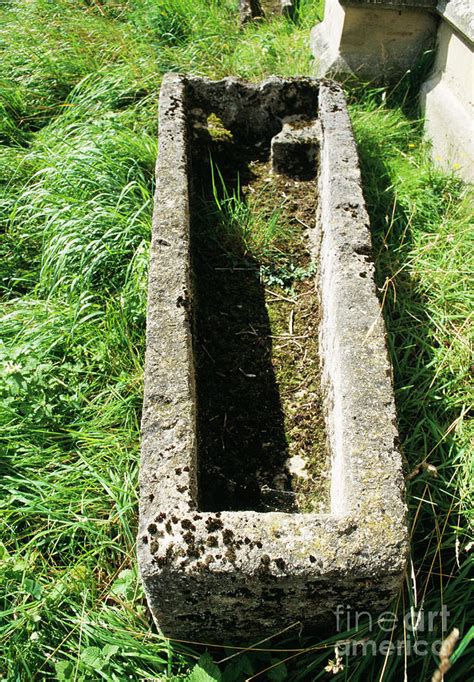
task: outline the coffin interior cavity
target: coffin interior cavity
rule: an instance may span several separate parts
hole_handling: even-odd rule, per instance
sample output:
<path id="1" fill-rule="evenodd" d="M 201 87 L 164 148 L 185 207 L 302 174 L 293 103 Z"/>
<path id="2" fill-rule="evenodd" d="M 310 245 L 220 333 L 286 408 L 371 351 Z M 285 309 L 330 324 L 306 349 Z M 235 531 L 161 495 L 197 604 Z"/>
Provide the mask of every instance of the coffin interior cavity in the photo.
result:
<path id="1" fill-rule="evenodd" d="M 364 204 L 357 153 L 342 89 L 335 83 L 306 78 L 290 79 L 271 78 L 256 85 L 228 78 L 218 81 L 170 74 L 164 79 L 161 91 L 156 194 L 148 294 L 147 343 L 140 474 L 140 521 L 137 542 L 140 570 L 151 612 L 160 629 L 170 638 L 242 643 L 273 636 L 297 621 L 308 630 L 334 629 L 338 605 L 350 603 L 354 610 L 382 611 L 398 591 L 406 568 L 407 532 L 402 465 L 398 445 L 390 362 L 386 353 L 383 318 L 375 287 L 368 219 Z M 278 137 L 296 116 L 304 127 L 316 117 L 321 123 L 320 145 L 314 144 L 303 159 L 318 158 L 318 177 L 296 181 L 318 187 L 315 228 L 307 229 L 313 257 L 317 260 L 316 275 L 320 307 L 319 338 L 322 394 L 330 459 L 330 511 L 318 507 L 285 509 L 282 496 L 267 499 L 261 482 L 254 497 L 215 485 L 199 464 L 204 461 L 202 424 L 207 368 L 199 363 L 206 354 L 199 346 L 207 331 L 198 327 L 206 318 L 207 297 L 224 293 L 229 280 L 214 280 L 210 291 L 205 277 L 224 277 L 225 271 L 213 272 L 208 263 L 222 254 L 223 239 L 200 242 L 202 219 L 208 229 L 207 209 L 202 212 L 202 201 L 209 197 L 209 144 L 215 156 L 222 149 L 221 168 L 229 157 L 235 177 L 235 157 L 225 153 L 231 144 L 244 155 L 240 182 L 245 186 L 251 170 L 261 169 L 263 178 L 279 160 Z M 251 293 L 250 311 L 258 309 L 263 329 L 271 328 L 271 305 L 263 309 L 264 296 L 257 277 L 244 287 Z M 282 387 L 274 361 L 269 393 L 274 409 L 275 441 L 283 441 L 278 401 L 282 404 Z M 226 295 L 213 309 L 230 314 Z M 224 181 L 231 186 L 236 181 L 231 172 Z M 246 365 L 239 365 L 246 374 L 255 373 Z M 275 360 L 276 340 L 272 338 L 272 356 Z"/>
<path id="2" fill-rule="evenodd" d="M 193 297 L 193 346 L 195 365 L 197 435 L 198 503 L 201 511 L 241 510 L 302 512 L 323 512 L 328 510 L 329 468 L 321 393 L 318 348 L 319 307 L 315 284 L 318 257 L 311 248 L 311 234 L 316 230 L 319 129 L 316 111 L 273 121 L 256 131 L 249 127 L 244 137 L 236 127 L 228 129 L 217 114 L 194 107 L 190 123 L 192 183 L 191 204 L 191 262 Z"/>

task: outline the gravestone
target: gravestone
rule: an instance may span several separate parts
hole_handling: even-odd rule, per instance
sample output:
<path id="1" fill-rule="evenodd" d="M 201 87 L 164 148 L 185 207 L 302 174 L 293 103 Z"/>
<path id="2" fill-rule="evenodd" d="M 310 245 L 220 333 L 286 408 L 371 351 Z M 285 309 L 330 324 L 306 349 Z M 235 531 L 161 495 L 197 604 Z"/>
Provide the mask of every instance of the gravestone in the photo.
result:
<path id="1" fill-rule="evenodd" d="M 470 0 L 441 0 L 436 7 L 440 20 L 437 35 L 437 46 L 433 68 L 428 78 L 422 85 L 420 95 L 421 105 L 425 118 L 425 137 L 432 142 L 432 157 L 435 163 L 447 171 L 457 173 L 467 182 L 474 183 L 474 8 Z"/>
<path id="2" fill-rule="evenodd" d="M 322 22 L 314 27 L 311 33 L 310 43 L 315 62 L 315 75 L 334 77 L 346 79 L 354 76 L 376 82 L 395 82 L 414 66 L 424 51 L 434 46 L 436 34 L 437 18 L 434 13 L 437 0 L 326 0 L 324 18 Z"/>
<path id="3" fill-rule="evenodd" d="M 315 75 L 331 77 L 349 81 L 356 78 L 384 85 L 396 83 L 431 55 L 434 63 L 429 76 L 420 86 L 420 103 L 425 119 L 425 136 L 432 144 L 432 157 L 434 162 L 446 171 L 456 173 L 467 182 L 473 182 L 474 174 L 473 72 L 474 68 L 474 11 L 470 0 L 326 0 L 324 19 L 312 29 L 310 41 L 315 63 Z"/>

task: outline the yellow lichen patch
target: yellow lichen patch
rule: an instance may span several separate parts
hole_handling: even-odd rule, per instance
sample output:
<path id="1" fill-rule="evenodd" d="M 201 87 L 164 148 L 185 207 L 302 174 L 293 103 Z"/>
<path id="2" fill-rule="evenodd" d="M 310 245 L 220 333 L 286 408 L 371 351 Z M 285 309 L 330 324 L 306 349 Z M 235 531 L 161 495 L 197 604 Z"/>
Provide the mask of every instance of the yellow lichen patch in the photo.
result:
<path id="1" fill-rule="evenodd" d="M 207 124 L 209 133 L 214 140 L 231 141 L 233 137 L 232 133 L 226 128 L 220 118 L 216 114 L 212 113 L 207 117 Z"/>

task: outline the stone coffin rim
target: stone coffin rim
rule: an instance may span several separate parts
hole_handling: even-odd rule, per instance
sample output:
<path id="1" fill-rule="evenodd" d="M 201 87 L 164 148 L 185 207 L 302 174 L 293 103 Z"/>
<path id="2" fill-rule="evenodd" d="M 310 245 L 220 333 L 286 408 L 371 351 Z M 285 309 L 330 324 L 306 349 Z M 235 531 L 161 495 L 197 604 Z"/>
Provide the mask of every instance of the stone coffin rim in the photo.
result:
<path id="1" fill-rule="evenodd" d="M 177 573 L 186 581 L 208 580 L 210 575 L 235 574 L 243 578 L 264 572 L 279 577 L 299 576 L 340 582 L 349 578 L 384 585 L 388 600 L 398 589 L 406 565 L 407 547 L 406 511 L 401 457 L 397 445 L 398 437 L 390 366 L 385 345 L 385 329 L 373 278 L 369 224 L 362 193 L 357 153 L 341 87 L 327 79 L 273 77 L 255 85 L 231 78 L 218 81 L 172 74 L 165 76 L 160 93 L 160 129 L 155 210 L 148 291 L 156 294 L 149 302 L 144 408 L 142 426 L 141 492 L 138 549 L 140 569 L 152 611 L 160 612 L 159 597 L 150 585 L 156 576 Z M 319 116 L 323 130 L 319 206 L 314 241 L 320 251 L 319 288 L 323 310 L 320 346 L 338 353 L 343 365 L 354 373 L 353 378 L 342 377 L 334 362 L 322 360 L 331 449 L 334 454 L 330 514 L 240 511 L 202 512 L 197 509 L 195 414 L 189 309 L 192 304 L 189 265 L 186 254 L 189 249 L 189 202 L 186 109 L 184 105 L 188 88 L 201 86 L 212 94 L 231 88 L 247 88 L 254 93 L 268 91 L 284 83 L 319 88 Z M 362 345 L 361 357 L 346 350 L 347 341 L 337 325 L 349 321 L 350 331 Z M 231 530 L 232 553 L 218 561 L 215 556 L 226 548 L 225 532 Z M 169 273 L 170 251 L 183 262 L 178 271 Z M 351 282 L 358 287 L 360 302 L 350 309 Z M 173 345 L 162 348 L 163 324 L 173 336 Z M 187 189 L 181 194 L 172 189 L 184 181 Z M 189 367 L 185 377 L 171 369 Z M 209 535 L 215 535 L 218 545 L 209 547 Z M 338 190 L 332 187 L 337 176 Z M 163 271 L 169 275 L 163 283 Z M 353 425 L 357 418 L 362 426 Z"/>

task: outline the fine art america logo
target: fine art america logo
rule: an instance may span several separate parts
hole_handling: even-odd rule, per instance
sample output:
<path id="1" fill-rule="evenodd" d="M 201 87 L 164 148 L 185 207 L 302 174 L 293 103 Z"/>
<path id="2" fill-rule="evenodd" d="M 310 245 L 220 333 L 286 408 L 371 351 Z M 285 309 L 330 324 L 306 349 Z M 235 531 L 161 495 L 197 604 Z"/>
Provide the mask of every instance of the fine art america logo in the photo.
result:
<path id="1" fill-rule="evenodd" d="M 375 655 L 422 656 L 429 654 L 440 655 L 441 649 L 448 630 L 448 621 L 450 614 L 445 604 L 440 610 L 428 611 L 412 609 L 402 616 L 392 611 L 386 611 L 376 616 L 366 611 L 360 611 L 352 610 L 350 606 L 338 605 L 335 612 L 337 632 L 341 633 L 353 629 L 358 630 L 357 638 L 340 640 L 337 644 L 336 653 L 338 658 L 345 656 Z M 395 639 L 395 631 L 402 633 L 401 639 Z M 439 634 L 440 638 L 435 637 Z"/>

